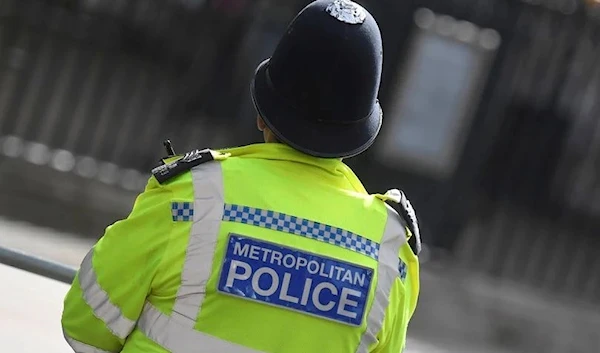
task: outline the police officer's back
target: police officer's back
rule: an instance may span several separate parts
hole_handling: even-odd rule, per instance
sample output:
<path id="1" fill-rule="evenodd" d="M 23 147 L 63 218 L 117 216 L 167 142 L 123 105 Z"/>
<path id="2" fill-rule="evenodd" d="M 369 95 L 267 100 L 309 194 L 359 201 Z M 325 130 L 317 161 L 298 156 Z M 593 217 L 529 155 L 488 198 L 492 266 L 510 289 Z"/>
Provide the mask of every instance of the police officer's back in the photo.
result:
<path id="1" fill-rule="evenodd" d="M 109 227 L 101 240 L 87 255 L 66 299 L 62 323 L 66 339 L 76 352 L 265 352 L 269 353 L 310 352 L 400 352 L 404 346 L 407 326 L 415 308 L 419 289 L 417 252 L 419 245 L 418 226 L 410 204 L 399 191 L 370 195 L 342 159 L 362 153 L 372 144 L 382 124 L 382 112 L 377 100 L 383 55 L 380 34 L 374 18 L 360 6 L 347 0 L 319 0 L 306 7 L 293 21 L 272 57 L 259 65 L 252 84 L 252 97 L 259 115 L 257 123 L 267 143 L 217 151 L 202 150 L 171 158 L 155 169 L 145 191 L 139 196 L 129 217 Z"/>

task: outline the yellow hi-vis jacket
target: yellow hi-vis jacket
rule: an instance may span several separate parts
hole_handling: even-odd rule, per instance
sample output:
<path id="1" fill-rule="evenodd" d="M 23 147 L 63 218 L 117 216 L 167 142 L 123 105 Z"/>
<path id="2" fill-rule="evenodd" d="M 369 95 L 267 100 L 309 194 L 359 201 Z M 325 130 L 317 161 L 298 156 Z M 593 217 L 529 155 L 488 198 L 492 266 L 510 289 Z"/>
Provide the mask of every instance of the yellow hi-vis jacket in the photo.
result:
<path id="1" fill-rule="evenodd" d="M 407 326 L 416 306 L 419 289 L 419 270 L 417 258 L 407 243 L 410 234 L 398 214 L 383 201 L 391 195 L 369 195 L 353 172 L 341 160 L 310 157 L 282 144 L 257 144 L 223 151 L 206 151 L 211 159 L 160 183 L 155 174 L 136 200 L 131 215 L 107 228 L 103 236 L 85 257 L 65 300 L 62 324 L 65 337 L 75 352 L 174 353 L 210 352 L 215 353 L 335 353 L 400 352 L 404 349 Z M 176 167 L 168 160 L 163 172 Z"/>

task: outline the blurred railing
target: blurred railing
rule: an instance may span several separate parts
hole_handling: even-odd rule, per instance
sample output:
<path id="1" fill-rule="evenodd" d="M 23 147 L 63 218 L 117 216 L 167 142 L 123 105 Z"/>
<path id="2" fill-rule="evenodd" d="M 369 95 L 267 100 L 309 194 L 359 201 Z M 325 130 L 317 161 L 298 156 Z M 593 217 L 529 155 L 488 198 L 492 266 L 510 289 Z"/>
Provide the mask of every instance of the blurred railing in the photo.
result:
<path id="1" fill-rule="evenodd" d="M 26 271 L 68 284 L 72 283 L 76 274 L 76 269 L 56 262 L 47 260 L 21 251 L 10 249 L 0 246 L 0 264 L 11 266 L 18 269 Z"/>

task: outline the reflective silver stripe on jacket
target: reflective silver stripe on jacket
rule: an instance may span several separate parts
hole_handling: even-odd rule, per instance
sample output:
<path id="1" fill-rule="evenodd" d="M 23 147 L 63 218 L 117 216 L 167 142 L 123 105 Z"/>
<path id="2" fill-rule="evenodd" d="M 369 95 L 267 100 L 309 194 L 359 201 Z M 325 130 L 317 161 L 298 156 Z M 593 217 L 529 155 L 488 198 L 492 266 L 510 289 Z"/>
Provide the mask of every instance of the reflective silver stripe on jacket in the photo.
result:
<path id="1" fill-rule="evenodd" d="M 244 353 L 261 353 L 261 352 L 226 341 L 190 328 L 186 323 L 178 320 L 174 320 L 161 312 L 151 304 L 147 303 L 138 322 L 138 328 L 149 338 L 167 350 L 172 353 L 192 353 L 200 351 L 205 352 Z"/>
<path id="2" fill-rule="evenodd" d="M 176 319 L 189 329 L 194 328 L 205 294 L 205 287 L 211 273 L 214 254 L 223 212 L 224 199 L 223 184 L 223 177 L 220 163 L 216 162 L 198 165 L 191 170 L 194 192 L 194 216 L 181 277 L 181 283 L 173 309 L 173 316 L 180 316 Z"/>
<path id="3" fill-rule="evenodd" d="M 149 303 L 146 304 L 138 321 L 138 328 L 150 339 L 169 351 L 175 353 L 195 352 L 199 347 L 208 352 L 247 353 L 261 353 L 257 351 L 211 336 L 194 329 L 204 299 L 206 284 L 211 274 L 213 259 L 224 210 L 223 176 L 220 163 L 208 163 L 197 166 L 191 170 L 194 190 L 194 218 L 186 253 L 181 277 L 182 283 L 178 291 L 171 316 L 166 315 Z"/>
<path id="4" fill-rule="evenodd" d="M 381 331 L 387 308 L 389 304 L 389 300 L 391 289 L 399 274 L 398 266 L 399 264 L 399 252 L 401 247 L 407 240 L 404 226 L 400 221 L 400 216 L 390 206 L 386 205 L 388 215 L 383 237 L 380 246 L 377 271 L 378 275 L 377 286 L 375 290 L 375 299 L 367 317 L 367 328 L 363 334 L 358 348 L 356 353 L 368 353 L 370 346 L 377 341 L 377 334 Z"/>
<path id="5" fill-rule="evenodd" d="M 91 308 L 95 316 L 104 322 L 107 327 L 113 334 L 119 338 L 124 339 L 129 335 L 134 328 L 136 322 L 124 317 L 119 307 L 118 307 L 111 302 L 109 296 L 100 286 L 97 281 L 97 277 L 92 264 L 94 253 L 94 247 L 87 254 L 82 262 L 79 272 L 79 280 L 82 291 L 84 300 Z"/>
<path id="6" fill-rule="evenodd" d="M 117 353 L 100 349 L 81 342 L 74 339 L 69 336 L 63 331 L 64 338 L 75 353 Z"/>

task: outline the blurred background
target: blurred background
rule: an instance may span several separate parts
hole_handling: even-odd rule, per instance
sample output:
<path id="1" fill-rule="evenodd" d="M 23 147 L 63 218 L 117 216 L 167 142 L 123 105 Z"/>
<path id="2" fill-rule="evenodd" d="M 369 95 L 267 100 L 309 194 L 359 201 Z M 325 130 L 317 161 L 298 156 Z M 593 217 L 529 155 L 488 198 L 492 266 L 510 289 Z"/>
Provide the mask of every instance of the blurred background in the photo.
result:
<path id="1" fill-rule="evenodd" d="M 600 351 L 600 0 L 362 0 L 362 4 L 377 18 L 383 34 L 385 63 L 380 96 L 384 111 L 384 131 L 371 151 L 347 161 L 373 193 L 402 187 L 416 208 L 426 246 L 422 254 L 422 295 L 410 332 L 409 352 L 512 352 L 585 353 Z M 269 56 L 288 23 L 309 0 L 0 0 L 0 246 L 20 249 L 76 267 L 107 225 L 126 215 L 164 151 L 161 142 L 169 137 L 179 153 L 195 148 L 220 148 L 261 141 L 249 95 L 249 82 L 258 63 Z M 0 327 L 13 327 L 13 319 L 24 314 L 14 306 L 29 307 L 52 291 L 57 300 L 39 305 L 51 315 L 39 320 L 60 337 L 59 317 L 64 289 L 47 289 L 45 280 L 1 267 L 2 287 L 14 288 L 0 313 Z M 11 336 L 15 344 L 5 352 L 26 352 L 30 339 Z"/>

